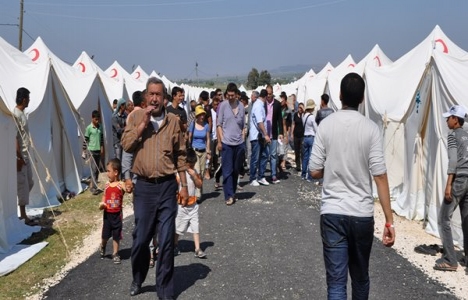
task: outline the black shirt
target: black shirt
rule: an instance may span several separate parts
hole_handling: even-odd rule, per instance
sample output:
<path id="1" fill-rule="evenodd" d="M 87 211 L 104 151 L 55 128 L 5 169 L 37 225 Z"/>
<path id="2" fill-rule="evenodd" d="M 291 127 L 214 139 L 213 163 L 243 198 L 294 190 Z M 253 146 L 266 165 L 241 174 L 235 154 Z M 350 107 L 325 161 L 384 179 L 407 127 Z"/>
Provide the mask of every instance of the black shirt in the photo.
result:
<path id="1" fill-rule="evenodd" d="M 169 113 L 171 113 L 180 117 L 180 118 L 183 123 L 187 123 L 187 114 L 185 110 L 179 106 L 178 105 L 175 109 L 172 105 L 170 105 L 166 107 L 166 111 Z"/>
<path id="2" fill-rule="evenodd" d="M 293 133 L 295 138 L 302 138 L 304 134 L 304 127 L 302 119 L 302 116 L 299 116 L 299 114 L 297 111 L 293 116 L 294 127 L 294 131 Z"/>

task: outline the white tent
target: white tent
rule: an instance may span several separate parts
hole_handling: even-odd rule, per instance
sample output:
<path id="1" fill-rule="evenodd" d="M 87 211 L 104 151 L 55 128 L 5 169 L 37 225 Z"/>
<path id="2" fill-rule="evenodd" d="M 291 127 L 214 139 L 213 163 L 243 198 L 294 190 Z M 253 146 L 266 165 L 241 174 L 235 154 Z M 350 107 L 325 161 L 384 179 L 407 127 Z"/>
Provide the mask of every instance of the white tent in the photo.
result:
<path id="1" fill-rule="evenodd" d="M 427 219 L 429 232 L 437 235 L 437 221 L 436 208 L 442 197 L 446 178 L 447 158 L 445 141 L 447 134 L 446 124 L 441 116 L 442 111 L 446 110 L 453 104 L 467 98 L 468 93 L 456 95 L 463 98 L 455 99 L 453 94 L 446 88 L 450 81 L 461 87 L 463 78 L 467 77 L 463 70 L 462 64 L 452 65 L 452 69 L 443 74 L 439 70 L 447 68 L 447 58 L 467 58 L 467 53 L 457 46 L 436 26 L 429 36 L 413 49 L 392 64 L 378 68 L 367 66 L 365 72 L 368 89 L 368 116 L 382 126 L 384 134 L 384 147 L 389 173 L 390 186 L 394 200 L 392 206 L 396 213 L 410 219 Z M 459 232 L 459 226 L 454 232 Z"/>
<path id="2" fill-rule="evenodd" d="M 93 110 L 97 110 L 100 111 L 101 117 L 101 123 L 104 134 L 104 143 L 105 157 L 103 157 L 104 161 L 108 161 L 113 155 L 113 147 L 111 119 L 113 112 L 110 99 L 107 95 L 104 86 L 108 86 L 110 91 L 112 90 L 111 86 L 116 82 L 112 79 L 107 77 L 99 67 L 91 59 L 86 52 L 82 52 L 80 56 L 72 66 L 81 72 L 94 78 L 91 84 L 87 89 L 88 93 L 82 97 L 77 98 L 75 101 L 72 96 L 72 101 L 75 107 L 78 111 L 83 121 L 83 125 L 86 126 L 91 123 L 91 115 Z M 82 87 L 84 91 L 87 88 Z"/>
<path id="3" fill-rule="evenodd" d="M 30 236 L 33 232 L 37 232 L 40 229 L 28 226 L 18 219 L 17 206 L 17 183 L 16 176 L 4 176 L 0 182 L 0 189 L 3 193 L 0 193 L 0 253 L 6 253 L 17 243 Z M 5 103 L 6 96 L 3 83 L 0 80 L 0 133 L 2 140 L 0 144 L 0 150 L 3 158 L 0 162 L 0 167 L 3 171 L 3 174 L 16 174 L 16 155 L 15 142 L 17 129 L 13 117 Z M 17 63 L 25 65 L 31 65 L 29 58 L 21 52 L 13 47 L 0 37 L 0 74 L 6 74 L 12 71 L 11 67 Z"/>
<path id="4" fill-rule="evenodd" d="M 17 88 L 23 86 L 31 90 L 31 101 L 27 109 L 29 126 L 32 140 L 33 160 L 36 170 L 34 178 L 35 184 L 30 196 L 30 205 L 26 208 L 41 208 L 59 205 L 57 198 L 61 193 L 66 190 L 76 193 L 82 192 L 81 175 L 83 162 L 81 156 L 82 143 L 79 137 L 79 127 L 77 122 L 79 115 L 73 106 L 57 74 L 61 72 L 60 67 L 52 66 L 53 57 L 49 55 L 42 40 L 39 38 L 25 53 L 31 56 L 34 63 L 34 68 L 9 73 L 1 82 L 9 86 L 7 103 L 11 111 L 14 106 L 14 96 Z"/>
<path id="5" fill-rule="evenodd" d="M 300 79 L 299 78 L 297 101 L 300 103 L 306 103 L 306 101 L 310 99 L 314 100 L 318 105 L 319 101 L 321 95 L 325 92 L 328 76 L 330 72 L 335 68 L 328 62 L 322 69 L 319 73 L 315 74 L 312 69 L 308 72 Z"/>
<path id="6" fill-rule="evenodd" d="M 40 231 L 40 227 L 36 226 L 33 227 L 25 225 L 24 222 L 18 219 L 17 192 L 16 165 L 16 155 L 15 142 L 17 130 L 14 120 L 9 108 L 6 104 L 7 101 L 15 101 L 16 90 L 12 96 L 11 91 L 12 87 L 7 86 L 9 83 L 3 80 L 13 73 L 35 67 L 27 56 L 0 38 L 0 134 L 2 141 L 0 144 L 0 150 L 3 159 L 0 162 L 0 167 L 5 175 L 0 182 L 0 189 L 2 192 L 0 195 L 0 276 L 7 274 L 17 267 L 15 266 L 26 260 L 15 255 L 27 246 L 14 246 L 23 240 L 31 236 L 32 233 Z M 37 251 L 31 251 L 35 253 L 41 249 L 40 248 L 34 247 Z"/>
<path id="7" fill-rule="evenodd" d="M 340 84 L 343 77 L 347 74 L 351 72 L 356 72 L 356 64 L 354 60 L 351 55 L 348 55 L 339 65 L 329 72 L 327 80 L 328 93 L 330 97 L 330 102 L 329 100 L 328 106 L 334 109 L 334 110 L 341 109 L 341 102 L 339 98 L 340 88 Z M 316 98 L 320 102 L 320 98 Z"/>

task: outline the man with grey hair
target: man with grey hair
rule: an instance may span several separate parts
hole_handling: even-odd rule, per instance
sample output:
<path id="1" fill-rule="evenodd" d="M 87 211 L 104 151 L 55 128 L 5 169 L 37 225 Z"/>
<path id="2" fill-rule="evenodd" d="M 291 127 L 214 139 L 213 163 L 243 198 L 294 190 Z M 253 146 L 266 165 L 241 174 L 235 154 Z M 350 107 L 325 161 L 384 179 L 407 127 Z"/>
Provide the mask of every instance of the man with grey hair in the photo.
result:
<path id="1" fill-rule="evenodd" d="M 186 150 L 185 141 L 179 120 L 176 115 L 167 113 L 164 106 L 165 90 L 164 83 L 159 79 L 152 77 L 147 80 L 146 93 L 148 107 L 134 112 L 127 120 L 127 125 L 122 137 L 122 146 L 125 151 L 133 153 L 134 157 L 132 171 L 137 177 L 134 189 L 134 208 L 135 224 L 131 254 L 132 271 L 133 279 L 130 289 L 130 295 L 134 296 L 141 293 L 141 287 L 146 277 L 149 268 L 150 254 L 149 243 L 157 230 L 159 241 L 159 251 L 156 270 L 156 289 L 159 299 L 174 299 L 174 254 L 175 218 L 177 214 L 177 205 L 176 194 L 179 189 L 174 172 L 176 170 L 179 175 L 181 187 L 179 194 L 182 199 L 182 206 L 187 205 L 188 197 L 186 172 Z"/>

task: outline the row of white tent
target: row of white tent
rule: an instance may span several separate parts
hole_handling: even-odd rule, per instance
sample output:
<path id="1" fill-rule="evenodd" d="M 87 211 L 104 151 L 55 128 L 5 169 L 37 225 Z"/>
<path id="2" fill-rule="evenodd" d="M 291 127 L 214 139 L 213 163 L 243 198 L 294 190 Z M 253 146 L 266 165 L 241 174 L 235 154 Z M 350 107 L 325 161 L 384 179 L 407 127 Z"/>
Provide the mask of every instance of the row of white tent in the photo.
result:
<path id="1" fill-rule="evenodd" d="M 339 99 L 339 85 L 342 77 L 351 71 L 362 74 L 367 82 L 366 99 L 361 108 L 362 113 L 381 125 L 393 199 L 392 206 L 395 212 L 410 219 L 428 219 L 427 231 L 437 235 L 437 210 L 442 198 L 447 159 L 446 150 L 447 129 L 441 113 L 454 104 L 463 104 L 468 101 L 468 93 L 464 87 L 468 86 L 468 57 L 466 52 L 457 46 L 436 26 L 432 33 L 418 45 L 395 62 L 391 61 L 377 45 L 357 64 L 350 55 L 340 64 L 334 68 L 329 62 L 318 74 L 311 70 L 297 81 L 286 85 L 274 85 L 274 92 L 277 96 L 282 90 L 289 94 L 295 93 L 301 103 L 311 98 L 317 101 L 322 93 L 328 93 L 331 98 L 331 106 L 337 109 L 341 107 Z M 177 85 L 154 71 L 149 75 L 139 66 L 130 74 L 116 62 L 103 72 L 84 51 L 72 66 L 64 62 L 50 51 L 40 37 L 24 53 L 19 51 L 0 38 L 0 135 L 5 142 L 0 145 L 3 155 L 0 165 L 5 174 L 16 174 L 14 141 L 16 130 L 11 113 L 15 105 L 16 89 L 23 86 L 31 90 L 31 102 L 27 111 L 33 146 L 32 156 L 35 168 L 35 186 L 31 194 L 29 209 L 59 205 L 57 198 L 65 189 L 77 193 L 82 191 L 81 179 L 87 170 L 81 157 L 82 132 L 90 120 L 92 110 L 99 109 L 102 116 L 107 154 L 112 154 L 111 101 L 122 97 L 129 99 L 135 90 L 144 90 L 147 79 L 151 76 L 161 78 L 169 89 Z M 31 234 L 31 229 L 18 220 L 16 201 L 16 176 L 4 176 L 0 182 L 0 253 L 8 252 L 11 247 Z M 202 88 L 181 85 L 186 90 L 186 100 L 197 99 Z M 461 242 L 460 218 L 455 217 L 455 238 Z"/>
<path id="2" fill-rule="evenodd" d="M 287 94 L 296 93 L 300 102 L 312 99 L 319 103 L 321 94 L 326 93 L 330 94 L 331 106 L 335 109 L 341 108 L 339 97 L 340 81 L 348 72 L 354 72 L 363 76 L 367 82 L 365 102 L 360 106 L 360 111 L 379 125 L 382 131 L 392 199 L 392 209 L 399 215 L 409 219 L 425 220 L 426 232 L 438 236 L 437 215 L 445 190 L 447 163 L 447 143 L 446 138 L 449 130 L 441 114 L 454 105 L 461 105 L 468 108 L 468 52 L 460 48 L 445 35 L 438 25 L 421 43 L 393 63 L 377 45 L 357 64 L 350 55 L 335 68 L 329 62 L 317 75 L 311 70 L 297 81 L 283 86 L 275 85 L 274 90 L 275 95 L 284 90 Z M 454 237 L 459 246 L 463 248 L 463 239 L 460 214 L 457 208 L 452 221 Z"/>

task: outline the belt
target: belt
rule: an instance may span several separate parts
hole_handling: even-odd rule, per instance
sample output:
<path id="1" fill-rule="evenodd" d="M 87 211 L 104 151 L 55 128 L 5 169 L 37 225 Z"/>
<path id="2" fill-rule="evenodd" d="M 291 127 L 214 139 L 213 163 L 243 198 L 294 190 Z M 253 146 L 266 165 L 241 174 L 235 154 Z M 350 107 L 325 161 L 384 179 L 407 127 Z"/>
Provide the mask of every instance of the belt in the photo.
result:
<path id="1" fill-rule="evenodd" d="M 152 178 L 143 176 L 139 176 L 138 175 L 137 180 L 141 180 L 146 182 L 159 184 L 170 180 L 174 180 L 176 178 L 175 175 L 176 174 L 172 174 L 168 175 L 156 178 Z"/>
<path id="2" fill-rule="evenodd" d="M 206 152 L 206 149 L 202 149 L 194 148 L 195 151 L 203 153 Z"/>
<path id="3" fill-rule="evenodd" d="M 314 135 L 304 135 L 304 137 L 314 137 Z"/>

